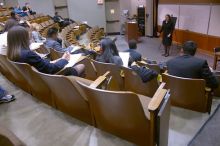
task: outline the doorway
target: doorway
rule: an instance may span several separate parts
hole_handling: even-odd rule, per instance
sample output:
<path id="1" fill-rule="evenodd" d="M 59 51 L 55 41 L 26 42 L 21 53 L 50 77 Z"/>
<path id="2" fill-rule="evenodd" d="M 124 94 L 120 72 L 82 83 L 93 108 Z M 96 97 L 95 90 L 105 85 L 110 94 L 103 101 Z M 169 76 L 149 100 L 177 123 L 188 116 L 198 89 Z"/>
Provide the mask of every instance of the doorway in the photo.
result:
<path id="1" fill-rule="evenodd" d="M 106 25 L 106 33 L 111 35 L 116 34 L 114 35 L 119 34 L 120 34 L 120 4 L 119 0 L 106 0 L 105 3 Z"/>
<path id="2" fill-rule="evenodd" d="M 53 0 L 55 8 L 55 12 L 58 12 L 59 15 L 64 18 L 69 18 L 68 7 L 67 0 Z"/>

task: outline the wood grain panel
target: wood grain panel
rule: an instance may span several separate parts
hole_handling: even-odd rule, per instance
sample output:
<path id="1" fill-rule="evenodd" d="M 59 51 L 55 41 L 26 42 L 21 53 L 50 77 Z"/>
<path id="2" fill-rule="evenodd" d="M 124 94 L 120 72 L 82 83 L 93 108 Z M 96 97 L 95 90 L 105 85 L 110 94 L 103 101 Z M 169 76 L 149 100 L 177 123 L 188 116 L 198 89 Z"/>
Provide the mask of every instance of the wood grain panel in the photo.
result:
<path id="1" fill-rule="evenodd" d="M 159 0 L 159 3 L 162 4 L 179 4 L 177 3 L 186 4 L 204 4 L 211 3 L 220 4 L 220 0 Z"/>
<path id="2" fill-rule="evenodd" d="M 173 34 L 173 41 L 178 42 L 176 43 L 182 44 L 186 41 L 190 41 L 188 40 L 195 41 L 197 44 L 199 49 L 204 52 L 208 54 L 213 54 L 213 49 L 216 47 L 220 47 L 220 37 L 213 36 L 199 33 L 194 32 L 185 30 L 176 29 Z M 159 25 L 158 30 L 160 30 L 161 26 L 160 27 Z"/>

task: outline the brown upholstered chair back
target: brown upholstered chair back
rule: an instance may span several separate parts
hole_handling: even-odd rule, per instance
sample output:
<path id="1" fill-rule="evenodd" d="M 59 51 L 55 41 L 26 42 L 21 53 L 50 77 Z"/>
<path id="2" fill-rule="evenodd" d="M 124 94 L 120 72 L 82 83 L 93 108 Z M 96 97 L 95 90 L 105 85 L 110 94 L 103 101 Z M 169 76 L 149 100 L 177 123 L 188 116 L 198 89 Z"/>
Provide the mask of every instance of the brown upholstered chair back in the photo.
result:
<path id="1" fill-rule="evenodd" d="M 19 138 L 10 131 L 2 126 L 0 126 L 0 146 L 25 146 L 25 144 L 19 140 Z"/>
<path id="2" fill-rule="evenodd" d="M 96 69 L 94 65 L 90 60 L 88 57 L 84 57 L 84 59 L 83 59 L 79 62 L 76 64 L 84 64 L 85 66 L 85 78 L 91 80 L 96 80 L 98 76 L 97 75 Z"/>
<path id="3" fill-rule="evenodd" d="M 59 52 L 53 49 L 50 49 L 50 56 L 51 60 L 56 60 L 62 57 L 64 53 L 63 52 Z"/>
<path id="4" fill-rule="evenodd" d="M 6 63 L 5 63 L 4 59 L 1 59 L 2 56 L 0 56 L 0 60 L 1 72 L 7 79 L 14 83 L 15 79 L 14 78 L 10 72 L 8 68 Z"/>
<path id="5" fill-rule="evenodd" d="M 85 100 L 78 91 L 74 85 L 75 79 L 75 77 L 72 77 L 71 81 L 70 79 L 71 77 L 60 76 L 56 75 L 49 75 L 38 72 L 42 79 L 47 83 L 51 90 L 53 99 L 58 110 L 59 110 L 73 117 L 92 125 L 92 118 L 91 113 L 89 107 L 88 101 Z M 33 71 L 37 72 L 36 70 Z"/>
<path id="6" fill-rule="evenodd" d="M 12 82 L 16 84 L 19 87 L 25 91 L 29 93 L 31 92 L 31 90 L 29 86 L 27 81 L 26 81 L 24 77 L 13 65 L 14 64 L 11 64 L 5 55 L 0 54 L 0 60 L 8 70 L 11 75 L 13 81 Z"/>
<path id="7" fill-rule="evenodd" d="M 120 90 L 124 90 L 124 85 L 123 78 L 121 76 L 121 67 L 113 64 L 105 63 L 98 62 L 93 60 L 94 61 L 92 61 L 95 66 L 97 72 L 97 76 L 101 76 L 102 75 L 108 71 L 110 71 L 110 76 L 112 76 L 112 81 L 110 85 L 109 86 L 109 90 L 120 91 Z"/>
<path id="8" fill-rule="evenodd" d="M 135 93 L 144 95 L 149 97 L 153 97 L 153 96 L 158 88 L 159 86 L 157 79 L 157 78 L 154 79 L 146 83 L 143 82 L 140 76 L 131 69 L 123 67 L 124 77 L 124 86 L 126 91 L 130 91 L 135 92 Z"/>
<path id="9" fill-rule="evenodd" d="M 214 96 L 220 97 L 220 86 L 216 89 L 214 89 Z M 220 72 L 215 72 L 215 75 L 217 79 L 219 82 L 220 84 Z"/>
<path id="10" fill-rule="evenodd" d="M 139 145 L 149 145 L 150 134 L 150 122 L 145 115 L 144 111 L 137 95 L 130 92 L 117 92 L 95 89 L 93 89 L 79 82 L 77 82 L 82 89 L 89 100 L 90 106 L 95 118 L 97 128 L 105 131 Z"/>
<path id="11" fill-rule="evenodd" d="M 166 84 L 166 88 L 169 89 L 170 89 L 171 97 L 171 103 L 172 105 L 188 109 L 200 112 L 209 112 L 210 102 L 211 98 L 210 100 L 209 97 L 206 96 L 205 84 L 206 86 L 205 80 L 201 79 L 192 79 L 184 78 L 173 76 L 167 74 L 163 74 L 162 76 L 163 82 L 167 83 Z"/>
<path id="12" fill-rule="evenodd" d="M 51 95 L 50 89 L 47 85 L 41 78 L 38 73 L 33 71 L 31 66 L 25 63 L 12 62 L 12 63 L 23 76 L 24 76 L 31 88 L 31 91 L 32 95 L 36 97 L 43 102 L 49 105 L 54 106 L 54 104 Z"/>

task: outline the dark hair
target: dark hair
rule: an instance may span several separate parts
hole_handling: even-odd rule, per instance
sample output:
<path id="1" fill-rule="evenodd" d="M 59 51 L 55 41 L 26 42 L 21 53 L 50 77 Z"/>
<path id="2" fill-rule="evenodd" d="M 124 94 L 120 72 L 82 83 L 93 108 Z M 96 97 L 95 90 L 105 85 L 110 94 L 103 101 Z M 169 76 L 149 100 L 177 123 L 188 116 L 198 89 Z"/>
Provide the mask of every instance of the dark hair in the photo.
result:
<path id="1" fill-rule="evenodd" d="M 114 41 L 110 39 L 110 43 L 111 41 L 110 45 L 110 49 L 111 49 L 114 56 L 119 56 L 119 53 L 116 45 Z"/>
<path id="2" fill-rule="evenodd" d="M 58 33 L 58 29 L 54 27 L 50 28 L 49 28 L 47 32 L 47 37 L 49 37 L 49 38 Z"/>
<path id="3" fill-rule="evenodd" d="M 171 21 L 171 16 L 168 14 L 165 15 L 168 17 L 169 17 L 169 21 Z"/>
<path id="4" fill-rule="evenodd" d="M 29 46 L 30 42 L 29 41 L 29 34 L 28 32 L 24 27 L 20 26 L 16 26 L 12 28 L 8 31 L 7 40 L 7 47 L 8 45 L 7 56 L 8 58 L 13 61 L 17 61 L 20 57 L 21 50 L 24 49 L 30 49 Z"/>
<path id="5" fill-rule="evenodd" d="M 132 49 L 137 49 L 137 42 L 134 40 L 130 40 L 129 43 L 129 48 Z"/>
<path id="6" fill-rule="evenodd" d="M 58 12 L 55 12 L 55 15 L 58 15 Z"/>
<path id="7" fill-rule="evenodd" d="M 197 44 L 195 42 L 191 41 L 188 41 L 184 43 L 182 49 L 183 47 L 183 51 L 185 55 L 186 54 L 194 56 L 196 52 L 197 48 Z"/>
<path id="8" fill-rule="evenodd" d="M 8 31 L 13 27 L 19 24 L 18 23 L 18 22 L 11 19 L 7 20 L 7 21 L 4 27 L 4 32 L 7 32 Z"/>
<path id="9" fill-rule="evenodd" d="M 16 14 L 15 11 L 11 11 L 10 16 L 11 14 L 11 17 L 15 18 Z"/>
<path id="10" fill-rule="evenodd" d="M 113 62 L 113 58 L 114 54 L 112 53 L 114 53 L 112 49 L 112 47 L 111 49 L 113 43 L 111 39 L 107 38 L 103 39 L 100 41 L 100 45 L 102 49 L 101 60 L 105 62 L 106 63 L 111 63 Z"/>

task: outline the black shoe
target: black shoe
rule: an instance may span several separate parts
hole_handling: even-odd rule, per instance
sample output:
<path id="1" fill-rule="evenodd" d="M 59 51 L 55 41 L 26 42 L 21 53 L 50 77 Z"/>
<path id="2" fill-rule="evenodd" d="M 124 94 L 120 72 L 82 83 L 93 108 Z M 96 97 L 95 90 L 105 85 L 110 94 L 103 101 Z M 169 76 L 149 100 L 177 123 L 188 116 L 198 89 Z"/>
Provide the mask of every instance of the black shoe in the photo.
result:
<path id="1" fill-rule="evenodd" d="M 168 57 L 169 55 L 170 54 L 165 54 L 165 57 Z"/>
<path id="2" fill-rule="evenodd" d="M 7 95 L 3 97 L 0 99 L 0 104 L 3 103 L 8 103 L 15 100 L 15 96 L 13 95 Z"/>

